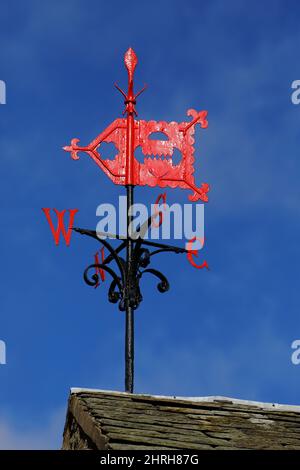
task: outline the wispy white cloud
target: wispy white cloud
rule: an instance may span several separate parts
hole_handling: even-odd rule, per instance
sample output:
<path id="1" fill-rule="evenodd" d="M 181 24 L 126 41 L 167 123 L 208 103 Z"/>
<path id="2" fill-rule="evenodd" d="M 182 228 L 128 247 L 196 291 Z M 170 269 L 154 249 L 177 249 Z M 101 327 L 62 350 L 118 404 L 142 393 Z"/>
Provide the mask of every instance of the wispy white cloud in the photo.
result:
<path id="1" fill-rule="evenodd" d="M 220 326 L 216 323 L 205 330 L 200 330 L 198 339 L 193 338 L 188 344 L 182 340 L 172 347 L 168 341 L 163 339 L 163 334 L 167 335 L 166 331 L 161 332 L 160 342 L 156 342 L 156 348 L 148 344 L 140 348 L 139 353 L 137 385 L 138 392 L 167 394 L 184 395 L 204 396 L 209 395 L 220 395 L 262 401 L 277 401 L 279 396 L 279 391 L 286 376 L 291 356 L 290 341 L 285 339 L 277 327 L 273 325 L 270 305 L 267 301 L 269 312 L 258 322 L 249 325 L 247 335 L 242 330 L 240 335 L 236 332 L 229 341 L 213 334 Z"/>
<path id="2" fill-rule="evenodd" d="M 64 409 L 58 409 L 50 415 L 47 421 L 44 425 L 37 427 L 34 426 L 34 422 L 27 423 L 27 425 L 22 422 L 19 427 L 6 418 L 0 418 L 0 450 L 35 450 L 56 449 L 60 449 L 62 444 L 62 438 L 65 415 L 66 413 Z"/>

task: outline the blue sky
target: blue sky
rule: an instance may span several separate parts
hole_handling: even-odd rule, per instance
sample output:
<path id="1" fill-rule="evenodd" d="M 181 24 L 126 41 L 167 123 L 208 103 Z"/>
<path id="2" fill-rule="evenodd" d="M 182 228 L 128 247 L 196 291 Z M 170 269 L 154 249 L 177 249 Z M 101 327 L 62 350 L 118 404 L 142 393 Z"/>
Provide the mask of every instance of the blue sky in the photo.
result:
<path id="1" fill-rule="evenodd" d="M 150 86 L 138 103 L 139 118 L 183 121 L 187 108 L 208 109 L 209 127 L 205 131 L 197 130 L 196 181 L 207 181 L 211 184 L 210 201 L 205 208 L 205 256 L 211 268 L 210 272 L 194 270 L 183 258 L 166 254 L 156 263 L 169 278 L 172 290 L 160 296 L 151 280 L 144 284 L 144 301 L 136 313 L 136 393 L 195 396 L 222 395 L 260 401 L 299 404 L 300 368 L 291 363 L 291 342 L 300 338 L 299 306 L 300 240 L 300 107 L 291 103 L 291 82 L 300 78 L 298 54 L 300 45 L 300 7 L 297 1 L 211 1 L 109 2 L 89 0 L 2 1 L 0 16 L 0 78 L 7 84 L 7 105 L 0 106 L 1 204 L 1 270 L 0 337 L 7 344 L 7 365 L 0 365 L 0 448 L 59 448 L 69 388 L 73 386 L 118 390 L 123 390 L 124 317 L 115 306 L 107 303 L 106 286 L 94 290 L 83 284 L 82 273 L 95 249 L 95 242 L 74 235 L 70 247 L 55 246 L 41 207 L 79 208 L 75 225 L 93 228 L 97 225 L 96 206 L 102 202 L 115 202 L 124 189 L 113 185 L 87 156 L 74 163 L 60 148 L 78 136 L 86 144 L 123 111 L 121 96 L 113 90 L 113 83 L 127 84 L 122 55 L 130 45 L 140 57 L 135 80 L 138 88 L 145 82 Z M 136 188 L 137 202 L 153 202 L 159 193 L 158 189 Z M 187 191 L 167 190 L 168 202 L 187 202 Z"/>

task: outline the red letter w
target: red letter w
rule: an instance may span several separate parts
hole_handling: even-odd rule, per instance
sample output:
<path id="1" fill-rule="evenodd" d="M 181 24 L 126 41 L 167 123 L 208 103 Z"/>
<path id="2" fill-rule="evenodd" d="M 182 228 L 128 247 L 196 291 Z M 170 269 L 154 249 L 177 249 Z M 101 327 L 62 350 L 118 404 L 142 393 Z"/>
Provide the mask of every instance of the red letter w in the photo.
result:
<path id="1" fill-rule="evenodd" d="M 68 230 L 66 231 L 64 224 L 64 217 L 66 210 L 58 211 L 57 209 L 53 209 L 57 217 L 57 226 L 55 230 L 51 217 L 50 212 L 51 208 L 41 208 L 45 214 L 51 230 L 55 241 L 55 245 L 59 245 L 60 235 L 61 232 L 65 240 L 67 246 L 69 246 L 70 242 L 73 224 L 75 215 L 78 211 L 78 209 L 68 209 L 70 214 L 69 221 Z"/>

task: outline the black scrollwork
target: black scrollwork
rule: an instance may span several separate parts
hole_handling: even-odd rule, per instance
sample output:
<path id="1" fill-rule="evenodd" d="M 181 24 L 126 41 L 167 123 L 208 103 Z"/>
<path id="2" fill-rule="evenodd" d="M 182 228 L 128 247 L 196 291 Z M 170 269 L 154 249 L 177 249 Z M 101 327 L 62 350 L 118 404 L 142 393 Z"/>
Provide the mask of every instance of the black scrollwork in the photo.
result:
<path id="1" fill-rule="evenodd" d="M 107 272 L 112 278 L 108 293 L 108 300 L 112 303 L 118 303 L 119 308 L 122 312 L 126 310 L 126 305 L 130 305 L 133 309 L 137 309 L 143 299 L 140 288 L 140 281 L 143 275 L 147 273 L 154 275 L 159 281 L 156 287 L 160 293 L 164 293 L 168 291 L 170 286 L 166 276 L 156 269 L 152 268 L 148 268 L 152 256 L 162 252 L 186 253 L 186 249 L 173 246 L 147 241 L 142 238 L 132 239 L 134 247 L 132 257 L 131 268 L 130 273 L 125 260 L 118 254 L 127 247 L 127 239 L 121 239 L 121 242 L 117 248 L 113 248 L 111 244 L 106 240 L 98 237 L 96 231 L 74 228 L 73 230 L 96 239 L 106 248 L 109 254 L 100 264 L 92 264 L 87 267 L 84 272 L 84 279 L 87 284 L 94 287 L 99 283 L 100 270 Z M 118 275 L 112 267 L 108 266 L 114 260 L 119 271 Z M 115 236 L 116 240 L 120 240 L 119 236 Z M 151 253 L 150 248 L 156 248 Z M 91 270 L 95 271 L 91 275 Z"/>

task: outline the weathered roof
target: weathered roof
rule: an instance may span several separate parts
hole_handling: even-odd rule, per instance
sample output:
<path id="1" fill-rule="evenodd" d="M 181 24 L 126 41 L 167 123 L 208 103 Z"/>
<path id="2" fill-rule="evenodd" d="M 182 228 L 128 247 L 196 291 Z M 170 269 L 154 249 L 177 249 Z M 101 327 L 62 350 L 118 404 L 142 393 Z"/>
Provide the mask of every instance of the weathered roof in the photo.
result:
<path id="1" fill-rule="evenodd" d="M 166 397 L 84 389 L 71 389 L 63 445 L 63 449 L 153 449 L 300 449 L 300 406 L 294 406 L 252 402 L 221 397 L 188 398 L 180 397 Z"/>

